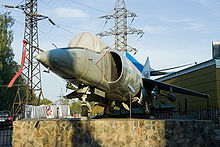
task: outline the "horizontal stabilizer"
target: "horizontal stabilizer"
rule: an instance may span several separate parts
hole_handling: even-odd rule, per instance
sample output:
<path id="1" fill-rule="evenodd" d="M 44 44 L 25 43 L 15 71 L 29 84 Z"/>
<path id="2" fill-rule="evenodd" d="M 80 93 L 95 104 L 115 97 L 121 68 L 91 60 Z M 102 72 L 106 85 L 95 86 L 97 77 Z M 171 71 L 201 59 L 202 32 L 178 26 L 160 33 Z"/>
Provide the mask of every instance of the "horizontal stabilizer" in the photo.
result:
<path id="1" fill-rule="evenodd" d="M 150 79 L 143 78 L 143 83 L 144 87 L 148 89 L 152 89 L 156 87 L 159 89 L 157 90 L 161 90 L 170 91 L 171 88 L 174 91 L 172 92 L 188 95 L 195 96 L 205 98 L 209 98 L 209 95 L 201 93 L 187 89 L 183 88 L 173 85 L 165 83 Z"/>

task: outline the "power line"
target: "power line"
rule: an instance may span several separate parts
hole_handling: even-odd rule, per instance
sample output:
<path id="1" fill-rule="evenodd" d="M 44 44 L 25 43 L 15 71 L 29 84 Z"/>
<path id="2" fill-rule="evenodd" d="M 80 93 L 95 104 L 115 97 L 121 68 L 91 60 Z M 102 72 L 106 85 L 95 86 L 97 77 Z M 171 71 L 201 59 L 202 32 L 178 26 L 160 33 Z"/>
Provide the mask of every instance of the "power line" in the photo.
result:
<path id="1" fill-rule="evenodd" d="M 22 2 L 23 4 L 24 0 L 21 1 L 21 2 L 17 4 L 18 5 L 16 6 L 21 5 Z"/>
<path id="2" fill-rule="evenodd" d="M 69 0 L 79 5 L 92 9 L 103 13 L 107 13 L 107 12 L 93 7 L 86 5 L 74 0 Z"/>
<path id="3" fill-rule="evenodd" d="M 95 32 L 94 30 L 90 30 L 82 28 L 69 26 L 68 25 L 60 24 L 56 24 L 58 23 L 55 24 L 54 22 L 54 24 L 57 28 L 65 31 L 71 34 L 77 34 L 65 28 L 72 28 L 78 30 L 84 31 Z M 42 31 L 39 30 L 41 33 L 48 34 L 55 28 L 53 27 L 52 26 L 51 30 L 46 33 Z"/>
<path id="4" fill-rule="evenodd" d="M 53 26 L 56 26 L 56 28 L 63 30 L 71 34 L 75 34 L 75 33 L 64 28 L 60 26 L 62 24 L 57 25 L 59 24 L 54 24 L 56 25 L 52 26 L 48 32 L 45 32 L 39 29 L 38 29 L 40 33 L 47 34 L 49 34 L 51 31 L 52 33 L 52 31 L 55 27 Z M 64 25 L 63 24 L 63 26 L 64 26 Z"/>
<path id="5" fill-rule="evenodd" d="M 74 33 L 73 32 L 61 27 L 57 25 L 56 24 L 57 28 L 58 28 L 63 30 L 71 34 L 76 34 Z"/>
<path id="6" fill-rule="evenodd" d="M 40 0 L 41 3 L 48 4 L 52 2 L 52 0 L 50 0 L 46 2 L 42 0 Z"/>
<path id="7" fill-rule="evenodd" d="M 72 28 L 77 30 L 86 31 L 92 32 L 96 32 L 96 31 L 82 28 L 69 26 L 68 25 L 58 24 L 57 24 L 59 27 L 64 26 L 65 27 Z"/>
<path id="8" fill-rule="evenodd" d="M 38 27 L 39 32 L 43 33 L 44 34 L 49 34 L 54 28 L 54 26 L 52 26 L 49 30 L 48 32 L 41 31 Z"/>
<path id="9" fill-rule="evenodd" d="M 56 26 L 57 26 L 57 28 L 61 29 L 71 34 L 75 34 L 75 33 L 65 28 L 63 28 L 65 27 L 76 29 L 77 30 L 85 31 L 94 32 L 98 32 L 96 31 L 87 29 L 76 27 L 69 26 L 67 25 L 59 24 L 51 23 Z M 73 0 L 69 0 L 71 1 L 78 4 L 83 6 L 89 8 L 102 12 L 106 12 L 105 11 L 94 8 L 81 3 Z M 55 28 L 53 27 L 47 32 L 43 32 L 45 31 L 39 30 L 39 31 L 44 34 L 48 34 Z M 15 11 L 21 13 L 25 13 L 14 9 L 9 12 Z M 51 1 L 45 2 L 41 1 L 41 2 L 46 3 L 47 3 L 47 4 L 51 2 L 53 0 L 49 0 Z M 22 24 L 22 23 L 16 20 L 15 20 L 17 23 Z M 24 0 L 20 2 L 21 4 Z M 50 19 L 49 21 L 51 22 Z M 63 27 L 62 26 L 63 26 L 65 26 Z"/>

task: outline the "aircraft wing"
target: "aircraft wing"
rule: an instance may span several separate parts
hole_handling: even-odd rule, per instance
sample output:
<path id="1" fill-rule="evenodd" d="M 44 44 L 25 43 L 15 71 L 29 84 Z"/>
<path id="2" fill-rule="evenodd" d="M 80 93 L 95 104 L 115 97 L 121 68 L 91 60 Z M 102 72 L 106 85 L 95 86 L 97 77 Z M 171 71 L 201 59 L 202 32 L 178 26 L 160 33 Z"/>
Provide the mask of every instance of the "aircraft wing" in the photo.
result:
<path id="1" fill-rule="evenodd" d="M 169 72 L 165 72 L 157 71 L 150 71 L 150 76 L 157 76 L 162 75 L 171 74 Z"/>
<path id="2" fill-rule="evenodd" d="M 180 87 L 170 84 L 164 83 L 165 82 L 160 82 L 155 80 L 143 78 L 143 84 L 145 88 L 147 88 L 151 89 L 155 88 L 156 85 L 158 89 L 161 90 L 170 91 L 171 86 L 173 91 L 173 92 L 187 95 L 195 96 L 205 98 L 209 98 L 209 95 L 201 93 L 187 89 Z"/>
<path id="3" fill-rule="evenodd" d="M 74 91 L 70 93 L 65 96 L 64 97 L 68 99 L 72 99 L 77 98 L 77 90 L 74 90 Z"/>

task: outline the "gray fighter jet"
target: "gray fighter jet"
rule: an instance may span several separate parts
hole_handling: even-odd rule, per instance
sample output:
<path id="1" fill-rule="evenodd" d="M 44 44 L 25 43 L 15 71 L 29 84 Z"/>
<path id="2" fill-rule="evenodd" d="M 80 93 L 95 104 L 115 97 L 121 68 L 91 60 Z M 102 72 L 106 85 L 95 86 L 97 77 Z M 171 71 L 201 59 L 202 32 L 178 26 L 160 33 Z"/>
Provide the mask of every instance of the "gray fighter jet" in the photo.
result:
<path id="1" fill-rule="evenodd" d="M 90 33 L 81 33 L 72 39 L 67 48 L 59 48 L 45 52 L 43 52 L 35 58 L 47 68 L 62 78 L 76 86 L 78 88 L 66 96 L 67 99 L 78 98 L 82 101 L 82 115 L 86 116 L 88 111 L 91 111 L 88 102 L 92 101 L 99 102 L 99 105 L 105 107 L 105 113 L 108 114 L 112 111 L 112 104 L 114 101 L 114 108 L 120 108 L 124 107 L 128 109 L 130 101 L 135 101 L 145 108 L 146 112 L 149 113 L 153 100 L 160 97 L 160 91 L 163 90 L 168 91 L 168 95 L 164 95 L 171 101 L 175 101 L 175 93 L 190 95 L 199 97 L 208 98 L 208 95 L 200 93 L 187 89 L 164 83 L 150 79 L 150 68 L 148 59 L 146 62 L 141 73 L 133 63 L 122 53 L 112 49 L 99 38 L 95 35 Z"/>

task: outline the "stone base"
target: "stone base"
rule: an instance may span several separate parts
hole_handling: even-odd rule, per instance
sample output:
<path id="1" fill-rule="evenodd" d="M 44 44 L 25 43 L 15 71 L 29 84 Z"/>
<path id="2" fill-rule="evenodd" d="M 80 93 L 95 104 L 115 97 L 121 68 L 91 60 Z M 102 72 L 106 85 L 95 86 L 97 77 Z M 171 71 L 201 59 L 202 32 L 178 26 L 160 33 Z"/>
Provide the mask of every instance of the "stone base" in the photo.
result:
<path id="1" fill-rule="evenodd" d="M 178 145 L 185 147 L 190 146 L 198 147 L 211 146 L 216 146 L 215 141 L 215 137 L 213 129 L 213 125 L 212 121 L 181 120 L 158 120 L 136 119 L 98 119 L 85 121 L 75 120 L 45 119 L 25 119 L 14 122 L 13 139 L 12 143 L 14 147 L 27 147 L 31 146 L 38 147 L 55 147 L 90 146 L 126 146 L 136 147 L 134 146 L 147 147 L 158 147 L 156 146 L 164 147 L 166 146 L 175 147 Z"/>

